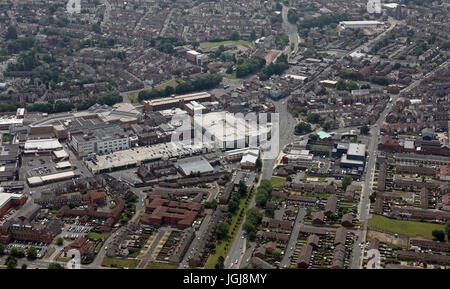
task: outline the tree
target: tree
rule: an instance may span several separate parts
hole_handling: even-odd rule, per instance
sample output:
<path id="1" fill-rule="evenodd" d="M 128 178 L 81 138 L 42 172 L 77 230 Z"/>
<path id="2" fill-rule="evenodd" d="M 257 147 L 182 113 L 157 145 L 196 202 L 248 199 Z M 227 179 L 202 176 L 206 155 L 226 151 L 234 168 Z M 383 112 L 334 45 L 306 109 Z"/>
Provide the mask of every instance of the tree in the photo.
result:
<path id="1" fill-rule="evenodd" d="M 13 26 L 9 26 L 7 32 L 5 36 L 5 40 L 13 40 L 17 39 L 17 31 L 15 27 Z"/>
<path id="2" fill-rule="evenodd" d="M 352 179 L 351 176 L 344 176 L 341 183 L 342 185 L 343 190 L 347 190 L 345 189 L 352 183 Z"/>
<path id="3" fill-rule="evenodd" d="M 231 36 L 231 40 L 236 41 L 240 39 L 240 35 L 239 32 L 235 31 L 234 31 Z"/>
<path id="4" fill-rule="evenodd" d="M 5 262 L 5 266 L 6 265 L 8 269 L 15 269 L 17 265 L 17 259 L 13 256 L 9 255 L 11 256 L 8 256 Z"/>
<path id="5" fill-rule="evenodd" d="M 175 93 L 175 88 L 173 88 L 173 87 L 169 85 L 165 87 L 165 95 L 168 96 L 169 96 Z"/>
<path id="6" fill-rule="evenodd" d="M 65 269 L 58 263 L 49 263 L 48 268 L 49 269 Z"/>
<path id="7" fill-rule="evenodd" d="M 25 251 L 21 248 L 13 247 L 10 251 L 10 256 L 16 257 L 20 258 L 25 256 Z"/>
<path id="8" fill-rule="evenodd" d="M 262 161 L 260 157 L 258 157 L 256 161 L 255 165 L 258 171 L 260 171 L 262 167 Z"/>
<path id="9" fill-rule="evenodd" d="M 247 193 L 247 187 L 244 181 L 240 181 L 239 183 L 239 187 L 238 192 L 241 197 L 245 197 Z"/>
<path id="10" fill-rule="evenodd" d="M 31 260 L 33 260 L 37 258 L 37 249 L 33 246 L 32 246 L 28 249 L 27 254 L 27 258 Z"/>
<path id="11" fill-rule="evenodd" d="M 229 228 L 229 224 L 225 222 L 222 222 L 218 224 L 216 230 L 216 235 L 219 240 L 222 240 L 226 238 L 228 234 Z"/>
<path id="12" fill-rule="evenodd" d="M 313 131 L 312 130 L 310 123 L 300 122 L 300 123 L 296 125 L 295 130 L 295 134 L 298 135 L 302 135 L 307 134 Z"/>
<path id="13" fill-rule="evenodd" d="M 0 255 L 1 257 L 4 253 L 4 245 L 0 243 Z"/>
<path id="14" fill-rule="evenodd" d="M 367 125 L 365 125 L 360 128 L 360 133 L 363 135 L 367 135 L 369 133 L 370 129 Z"/>
<path id="15" fill-rule="evenodd" d="M 296 11 L 297 10 L 291 9 L 288 10 L 288 16 L 287 14 L 288 20 L 291 24 L 295 24 L 298 20 L 299 18 Z"/>
<path id="16" fill-rule="evenodd" d="M 216 264 L 215 265 L 215 269 L 223 269 L 224 267 L 224 260 L 225 260 L 223 256 L 219 256 Z"/>
<path id="17" fill-rule="evenodd" d="M 445 232 L 442 230 L 433 230 L 432 232 L 432 236 L 438 241 L 443 242 L 445 242 Z"/>
<path id="18" fill-rule="evenodd" d="M 445 230 L 447 236 L 447 240 L 450 241 L 450 221 L 449 219 L 446 223 Z"/>
<path id="19" fill-rule="evenodd" d="M 318 123 L 320 120 L 320 115 L 316 113 L 312 113 L 307 116 L 307 121 L 310 123 Z"/>
<path id="20" fill-rule="evenodd" d="M 317 141 L 318 137 L 318 135 L 316 134 L 311 134 L 310 136 L 309 134 L 309 139 L 311 139 L 313 141 Z"/>

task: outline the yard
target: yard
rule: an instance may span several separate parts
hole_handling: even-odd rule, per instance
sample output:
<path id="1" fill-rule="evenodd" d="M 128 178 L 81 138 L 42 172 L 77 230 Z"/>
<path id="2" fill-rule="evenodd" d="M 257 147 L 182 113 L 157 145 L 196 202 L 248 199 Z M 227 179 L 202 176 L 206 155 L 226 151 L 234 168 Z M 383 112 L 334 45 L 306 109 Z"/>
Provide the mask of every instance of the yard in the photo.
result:
<path id="1" fill-rule="evenodd" d="M 280 188 L 284 186 L 286 182 L 286 178 L 280 177 L 272 177 L 270 181 L 271 184 L 273 188 Z"/>
<path id="2" fill-rule="evenodd" d="M 247 47 L 251 47 L 252 45 L 252 43 L 248 41 L 240 40 L 235 41 L 231 40 L 227 40 L 229 41 L 211 42 L 204 42 L 200 43 L 200 48 L 205 49 L 207 49 L 220 46 L 223 45 L 229 44 L 240 45 Z"/>
<path id="3" fill-rule="evenodd" d="M 368 227 L 402 235 L 406 235 L 410 237 L 422 236 L 423 237 L 431 240 L 433 239 L 432 232 L 434 230 L 444 230 L 445 225 L 433 224 L 429 223 L 412 221 L 396 220 L 389 219 L 389 218 L 377 215 L 373 215 L 373 217 L 369 220 Z"/>
<path id="4" fill-rule="evenodd" d="M 108 257 L 106 257 L 103 259 L 102 266 L 110 267 L 125 268 L 136 268 L 140 261 L 138 259 L 118 258 Z"/>

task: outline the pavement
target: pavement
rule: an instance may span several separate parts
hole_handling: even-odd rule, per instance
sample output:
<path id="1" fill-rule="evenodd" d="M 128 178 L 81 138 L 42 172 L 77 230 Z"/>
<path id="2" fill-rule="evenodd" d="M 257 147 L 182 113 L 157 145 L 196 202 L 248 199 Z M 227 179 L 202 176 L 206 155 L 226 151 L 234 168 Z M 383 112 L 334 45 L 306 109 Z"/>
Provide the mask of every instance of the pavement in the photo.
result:
<path id="1" fill-rule="evenodd" d="M 297 25 L 289 23 L 287 15 L 288 15 L 289 7 L 286 6 L 282 4 L 283 8 L 282 9 L 282 18 L 283 20 L 282 27 L 289 37 L 289 44 L 286 48 L 284 52 L 288 55 L 288 59 L 290 59 L 291 55 L 295 55 L 298 51 L 298 46 L 300 39 L 298 32 Z M 293 45 L 293 49 L 291 52 L 291 45 Z"/>

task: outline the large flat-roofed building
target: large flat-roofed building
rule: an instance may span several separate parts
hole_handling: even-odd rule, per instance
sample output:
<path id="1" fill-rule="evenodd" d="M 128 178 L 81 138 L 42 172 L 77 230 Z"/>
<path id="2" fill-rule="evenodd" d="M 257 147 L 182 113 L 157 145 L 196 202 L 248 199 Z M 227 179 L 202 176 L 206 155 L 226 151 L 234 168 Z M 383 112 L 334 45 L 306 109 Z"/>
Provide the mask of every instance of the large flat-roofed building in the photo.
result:
<path id="1" fill-rule="evenodd" d="M 347 157 L 350 159 L 352 159 L 364 161 L 365 159 L 366 146 L 363 144 L 354 143 L 350 143 L 348 147 L 347 153 Z"/>
<path id="2" fill-rule="evenodd" d="M 348 29 L 353 29 L 372 28 L 376 28 L 381 26 L 385 23 L 384 22 L 378 21 L 373 21 L 369 20 L 367 21 L 343 21 L 339 22 L 339 26 L 343 29 L 350 28 Z"/>
<path id="3" fill-rule="evenodd" d="M 53 151 L 62 150 L 63 148 L 61 144 L 58 140 L 59 139 L 37 139 L 35 140 L 27 140 L 24 145 L 24 152 L 25 154 L 30 153 L 49 153 Z"/>
<path id="4" fill-rule="evenodd" d="M 183 229 L 190 227 L 197 217 L 202 207 L 201 203 L 191 202 L 182 202 L 174 201 L 155 195 L 149 196 L 149 202 L 146 208 L 146 212 L 142 216 L 141 223 L 145 224 L 160 225 L 167 224 L 176 225 L 178 228 Z"/>
<path id="5" fill-rule="evenodd" d="M 17 206 L 22 205 L 26 202 L 27 198 L 25 195 L 21 194 L 17 194 L 0 192 L 0 216 L 4 214 L 7 210 L 13 206 Z"/>
<path id="6" fill-rule="evenodd" d="M 214 168 L 210 165 L 211 164 L 202 157 L 194 157 L 192 158 L 185 159 L 177 161 L 177 166 L 180 173 L 186 176 L 190 175 L 191 174 L 200 173 L 200 175 L 206 175 L 214 173 Z"/>
<path id="7" fill-rule="evenodd" d="M 128 149 L 130 146 L 129 133 L 126 133 L 119 125 L 101 125 L 93 128 L 72 132 L 70 135 L 70 143 L 72 147 L 81 157 L 92 153 L 103 154 Z"/>
<path id="8" fill-rule="evenodd" d="M 347 152 L 346 154 L 342 154 L 340 162 L 340 166 L 344 168 L 353 168 L 360 169 L 364 168 L 365 164 L 365 160 L 366 146 L 363 144 L 351 143 L 350 142 L 348 146 Z"/>
<path id="9" fill-rule="evenodd" d="M 76 170 L 74 171 L 68 171 L 60 172 L 52 174 L 40 176 L 34 176 L 27 178 L 27 181 L 30 186 L 37 186 L 46 184 L 70 179 L 78 177 L 80 175 L 78 171 Z"/>
<path id="10" fill-rule="evenodd" d="M 178 146 L 171 142 L 167 143 L 162 143 L 149 146 L 143 146 L 101 155 L 97 155 L 93 160 L 85 160 L 85 163 L 92 173 L 97 174 L 97 173 L 106 172 L 115 169 L 122 169 L 142 165 L 140 164 L 152 161 L 167 160 L 173 158 L 179 158 L 195 154 L 199 154 L 202 150 L 202 146 L 196 146 L 188 145 Z"/>
<path id="11" fill-rule="evenodd" d="M 203 145 L 222 148 L 236 148 L 248 145 L 253 146 L 260 146 L 266 143 L 270 137 L 271 131 L 271 123 L 264 124 L 259 124 L 254 121 L 247 121 L 244 117 L 240 118 L 237 117 L 233 114 L 225 112 L 213 112 L 211 113 L 203 114 L 198 118 L 194 118 L 195 125 L 203 128 Z"/>
<path id="12" fill-rule="evenodd" d="M 202 102 L 208 101 L 212 101 L 214 97 L 210 93 L 206 92 L 197 92 L 199 93 L 194 93 L 174 96 L 163 98 L 151 100 L 145 100 L 141 103 L 144 105 L 146 111 L 158 111 L 178 107 L 182 108 L 184 103 L 188 103 L 192 101 Z"/>

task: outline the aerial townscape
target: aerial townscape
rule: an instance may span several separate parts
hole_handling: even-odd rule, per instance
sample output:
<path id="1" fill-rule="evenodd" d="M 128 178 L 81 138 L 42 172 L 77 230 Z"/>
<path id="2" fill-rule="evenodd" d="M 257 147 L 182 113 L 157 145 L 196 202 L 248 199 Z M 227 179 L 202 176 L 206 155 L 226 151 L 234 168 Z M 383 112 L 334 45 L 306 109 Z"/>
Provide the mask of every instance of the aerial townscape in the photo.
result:
<path id="1" fill-rule="evenodd" d="M 35 0 L 0 0 L 0 269 L 291 269 L 450 269 L 450 1 L 443 0 Z"/>

